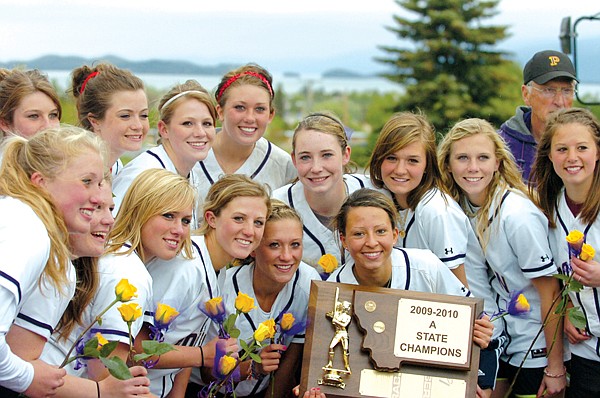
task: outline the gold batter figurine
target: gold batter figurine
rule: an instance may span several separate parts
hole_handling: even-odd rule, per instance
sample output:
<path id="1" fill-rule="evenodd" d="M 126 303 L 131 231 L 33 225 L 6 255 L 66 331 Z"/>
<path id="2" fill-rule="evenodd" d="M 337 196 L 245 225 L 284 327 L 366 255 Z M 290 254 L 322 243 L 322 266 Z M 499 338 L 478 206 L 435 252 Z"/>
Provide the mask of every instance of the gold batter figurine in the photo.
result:
<path id="1" fill-rule="evenodd" d="M 328 363 L 322 368 L 325 372 L 322 379 L 318 380 L 318 384 L 322 384 L 341 388 L 345 388 L 345 384 L 340 375 L 341 374 L 351 374 L 349 359 L 349 341 L 347 328 L 351 321 L 352 315 L 352 304 L 348 301 L 339 301 L 339 286 L 336 289 L 333 311 L 327 312 L 326 315 L 331 321 L 335 328 L 335 332 L 329 346 Z M 345 370 L 333 368 L 333 361 L 335 354 L 335 347 L 340 343 L 343 350 L 343 359 Z"/>

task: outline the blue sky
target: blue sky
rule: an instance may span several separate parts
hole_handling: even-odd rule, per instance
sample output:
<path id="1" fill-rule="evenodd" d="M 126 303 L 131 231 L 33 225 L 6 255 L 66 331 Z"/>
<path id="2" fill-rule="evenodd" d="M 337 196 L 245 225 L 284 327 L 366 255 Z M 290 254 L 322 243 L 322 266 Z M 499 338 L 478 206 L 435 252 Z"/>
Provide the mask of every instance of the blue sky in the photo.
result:
<path id="1" fill-rule="evenodd" d="M 167 1 L 113 0 L 92 1 L 82 0 L 0 0 L 0 61 L 25 60 L 49 54 L 95 57 L 111 54 L 134 60 L 142 60 L 154 58 L 188 60 L 195 63 L 212 65 L 227 62 L 244 63 L 257 62 L 276 72 L 293 71 L 304 73 L 318 73 L 336 67 L 369 73 L 382 70 L 382 66 L 373 61 L 373 57 L 385 55 L 376 46 L 398 44 L 396 37 L 384 27 L 393 25 L 392 15 L 403 11 L 393 0 L 304 0 L 300 1 L 278 0 L 253 1 L 235 0 L 171 0 Z M 498 8 L 499 14 L 488 22 L 510 25 L 511 38 L 501 43 L 501 48 L 510 51 L 524 46 L 533 50 L 558 47 L 559 22 L 565 15 L 575 18 L 600 12 L 600 6 L 589 0 L 574 0 L 567 2 L 552 0 L 501 0 Z M 592 26 L 600 37 L 600 22 Z M 548 2 L 554 3 L 549 10 Z"/>

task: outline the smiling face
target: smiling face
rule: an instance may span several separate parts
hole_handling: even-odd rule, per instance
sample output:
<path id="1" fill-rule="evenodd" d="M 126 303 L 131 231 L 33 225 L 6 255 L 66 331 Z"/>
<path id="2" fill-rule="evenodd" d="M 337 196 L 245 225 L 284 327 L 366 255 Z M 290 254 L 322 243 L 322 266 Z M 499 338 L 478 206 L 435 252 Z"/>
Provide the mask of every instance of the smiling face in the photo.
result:
<path id="1" fill-rule="evenodd" d="M 580 197 L 587 197 L 589 191 L 592 185 L 595 170 L 599 157 L 597 144 L 596 146 L 592 133 L 588 127 L 578 123 L 571 123 L 558 126 L 552 138 L 549 157 L 552 163 L 554 170 L 564 183 L 567 193 L 571 198 Z"/>
<path id="2" fill-rule="evenodd" d="M 98 257 L 103 254 L 107 237 L 114 223 L 114 219 L 112 212 L 115 206 L 112 193 L 111 186 L 105 180 L 100 188 L 100 200 L 92 217 L 90 225 L 90 232 L 82 234 L 70 234 L 71 249 L 74 255 L 78 257 Z"/>
<path id="3" fill-rule="evenodd" d="M 248 84 L 227 88 L 227 99 L 224 106 L 217 105 L 218 116 L 222 123 L 222 133 L 226 134 L 228 140 L 240 146 L 252 146 L 263 136 L 268 125 L 272 120 L 274 113 L 269 105 L 271 98 L 270 93 L 265 89 L 258 86 Z"/>
<path id="4" fill-rule="evenodd" d="M 396 227 L 392 225 L 388 213 L 383 209 L 376 207 L 354 207 L 349 210 L 346 217 L 346 227 L 344 233 L 339 235 L 343 245 L 349 252 L 355 263 L 355 271 L 360 279 L 371 279 L 368 277 L 362 277 L 360 276 L 380 273 L 387 269 L 391 270 L 391 253 L 398 236 L 398 231 Z"/>
<path id="5" fill-rule="evenodd" d="M 163 140 L 163 144 L 167 152 L 173 161 L 178 171 L 186 176 L 193 167 L 195 163 L 205 159 L 210 149 L 215 136 L 215 128 L 211 113 L 206 105 L 195 99 L 191 98 L 185 100 L 178 104 L 168 124 L 160 121 L 158 125 L 159 132 Z"/>
<path id="6" fill-rule="evenodd" d="M 550 113 L 560 109 L 572 107 L 573 100 L 573 96 L 565 96 L 560 93 L 550 98 L 543 96 L 541 91 L 545 88 L 550 88 L 560 91 L 562 89 L 573 89 L 573 82 L 569 80 L 554 79 L 542 85 L 534 82 L 530 83 L 532 87 L 525 85 L 522 86 L 522 96 L 525 104 L 532 108 L 532 122 L 541 126 L 545 126 Z"/>
<path id="7" fill-rule="evenodd" d="M 343 176 L 344 166 L 350 161 L 350 147 L 346 147 L 343 151 L 336 137 L 330 134 L 314 130 L 303 130 L 296 133 L 294 152 L 292 154 L 292 160 L 298 172 L 299 179 L 302 183 L 305 189 L 317 193 L 322 193 L 329 192 L 340 184 L 343 184 Z"/>
<path id="8" fill-rule="evenodd" d="M 104 118 L 100 120 L 95 118 L 91 115 L 88 116 L 92 125 L 94 132 L 102 137 L 107 143 L 110 149 L 112 165 L 124 152 L 133 151 L 139 151 L 149 130 L 148 109 L 147 97 L 143 90 L 127 91 L 119 91 L 113 94 L 111 98 L 110 105 L 105 114 Z"/>
<path id="9" fill-rule="evenodd" d="M 100 201 L 101 191 L 100 187 L 103 179 L 103 161 L 98 153 L 92 151 L 75 157 L 68 163 L 66 168 L 54 178 L 47 178 L 36 172 L 32 176 L 32 182 L 46 190 L 50 195 L 63 217 L 69 233 L 89 233 L 93 215 Z"/>
<path id="10" fill-rule="evenodd" d="M 263 282 L 278 284 L 285 284 L 289 282 L 296 271 L 302 258 L 303 251 L 302 244 L 303 232 L 301 223 L 294 219 L 281 219 L 274 221 L 270 221 L 266 224 L 263 237 L 259 246 L 254 252 L 257 276 L 259 276 Z"/>
<path id="11" fill-rule="evenodd" d="M 491 139 L 481 134 L 476 134 L 471 136 L 463 138 L 452 143 L 449 158 L 449 170 L 458 186 L 464 191 L 470 202 L 477 206 L 481 206 L 484 202 L 487 194 L 487 189 L 499 167 L 499 161 L 495 154 L 495 146 Z"/>
<path id="12" fill-rule="evenodd" d="M 24 96 L 17 107 L 14 111 L 13 116 L 12 125 L 8 125 L 4 122 L 0 121 L 0 129 L 7 131 L 12 131 L 24 137 L 29 138 L 39 131 L 51 127 L 58 127 L 60 124 L 58 106 L 53 102 L 51 98 L 42 92 L 38 91 Z"/>
<path id="13" fill-rule="evenodd" d="M 423 178 L 423 175 L 427 166 L 425 149 L 423 144 L 419 141 L 414 141 L 401 149 L 389 155 L 382 161 L 381 168 L 381 178 L 386 188 L 390 190 L 395 195 L 398 202 L 403 208 L 408 208 L 407 198 L 409 193 L 419 186 Z"/>
<path id="14" fill-rule="evenodd" d="M 189 236 L 192 217 L 192 207 L 153 216 L 142 226 L 141 233 L 141 237 L 144 254 L 144 262 L 147 263 L 156 257 L 163 260 L 169 260 L 175 257 L 182 249 L 185 238 Z"/>
<path id="15" fill-rule="evenodd" d="M 259 245 L 263 235 L 267 214 L 267 206 L 264 198 L 258 197 L 248 197 L 240 196 L 230 201 L 220 212 L 218 216 L 210 210 L 205 213 L 206 221 L 214 231 L 215 239 L 218 243 L 223 251 L 233 258 L 243 259 L 249 256 L 252 251 Z"/>

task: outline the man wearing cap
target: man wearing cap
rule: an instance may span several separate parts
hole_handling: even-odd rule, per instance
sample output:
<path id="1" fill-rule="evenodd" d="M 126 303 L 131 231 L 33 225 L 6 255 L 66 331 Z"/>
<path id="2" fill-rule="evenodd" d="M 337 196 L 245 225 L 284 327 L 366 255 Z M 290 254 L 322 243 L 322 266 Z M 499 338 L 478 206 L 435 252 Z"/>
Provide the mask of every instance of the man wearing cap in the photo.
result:
<path id="1" fill-rule="evenodd" d="M 521 90 L 525 106 L 519 106 L 514 116 L 502 124 L 498 132 L 505 139 L 523 174 L 523 180 L 527 183 L 535 156 L 538 142 L 544 130 L 547 118 L 550 113 L 559 109 L 572 107 L 573 99 L 575 92 L 576 74 L 572 63 L 567 55 L 557 51 L 548 50 L 536 53 L 526 64 L 523 71 L 524 80 Z"/>

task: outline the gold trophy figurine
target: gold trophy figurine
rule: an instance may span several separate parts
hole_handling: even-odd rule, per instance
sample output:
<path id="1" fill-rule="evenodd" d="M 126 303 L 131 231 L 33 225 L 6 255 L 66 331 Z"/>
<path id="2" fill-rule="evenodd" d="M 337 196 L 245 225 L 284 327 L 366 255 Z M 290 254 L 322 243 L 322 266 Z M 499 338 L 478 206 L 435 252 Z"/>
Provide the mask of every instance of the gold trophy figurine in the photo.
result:
<path id="1" fill-rule="evenodd" d="M 340 374 L 351 374 L 349 362 L 349 341 L 347 328 L 351 321 L 352 315 L 352 304 L 348 301 L 339 301 L 339 287 L 336 287 L 334 306 L 333 311 L 327 312 L 326 315 L 331 321 L 335 328 L 335 332 L 329 346 L 328 363 L 323 367 L 324 373 L 323 378 L 318 380 L 318 385 L 327 385 L 344 389 L 345 383 Z M 339 369 L 333 368 L 333 362 L 335 354 L 335 348 L 338 344 L 342 344 L 344 369 Z"/>

